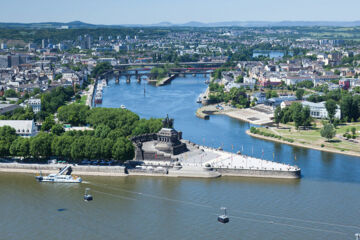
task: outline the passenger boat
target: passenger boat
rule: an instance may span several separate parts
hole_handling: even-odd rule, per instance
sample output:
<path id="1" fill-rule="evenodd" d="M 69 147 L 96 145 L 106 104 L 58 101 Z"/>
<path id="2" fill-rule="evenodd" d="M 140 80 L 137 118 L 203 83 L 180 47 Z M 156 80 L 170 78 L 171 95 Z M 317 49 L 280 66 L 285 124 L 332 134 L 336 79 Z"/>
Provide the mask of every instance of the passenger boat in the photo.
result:
<path id="1" fill-rule="evenodd" d="M 120 109 L 126 109 L 126 106 L 124 105 L 119 106 L 122 108 Z"/>
<path id="2" fill-rule="evenodd" d="M 36 180 L 40 182 L 49 182 L 68 183 L 81 183 L 82 181 L 81 177 L 76 176 L 72 176 L 71 173 L 72 171 L 71 166 L 65 166 L 64 168 L 60 169 L 59 173 L 54 174 L 50 174 L 47 176 L 43 176 L 40 171 L 40 174 L 36 176 Z"/>

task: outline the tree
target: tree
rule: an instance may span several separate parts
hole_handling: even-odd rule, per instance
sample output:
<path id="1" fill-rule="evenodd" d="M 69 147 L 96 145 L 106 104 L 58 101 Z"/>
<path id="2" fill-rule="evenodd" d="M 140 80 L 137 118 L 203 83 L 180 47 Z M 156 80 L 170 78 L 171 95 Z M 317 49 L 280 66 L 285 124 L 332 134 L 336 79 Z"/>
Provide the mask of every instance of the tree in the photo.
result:
<path id="1" fill-rule="evenodd" d="M 40 133 L 36 136 L 32 138 L 31 137 L 30 146 L 30 154 L 34 157 L 38 159 L 40 158 L 44 158 L 45 159 L 51 156 L 51 151 L 52 137 L 50 134 L 42 132 L 43 133 Z"/>
<path id="2" fill-rule="evenodd" d="M 305 92 L 305 90 L 303 89 L 297 89 L 296 92 L 296 96 L 298 100 L 302 100 L 303 96 Z"/>
<path id="3" fill-rule="evenodd" d="M 102 74 L 112 70 L 113 69 L 112 65 L 108 62 L 101 62 L 103 63 L 98 63 L 94 69 L 92 70 L 91 75 L 94 79 L 95 78 L 101 75 Z"/>
<path id="4" fill-rule="evenodd" d="M 313 120 L 312 116 L 311 118 L 311 113 L 310 108 L 311 107 L 307 106 L 302 109 L 302 123 L 303 121 L 302 125 L 305 127 L 310 127 Z"/>
<path id="5" fill-rule="evenodd" d="M 18 95 L 14 89 L 9 89 L 4 92 L 4 96 L 7 98 L 14 98 L 18 97 Z"/>
<path id="6" fill-rule="evenodd" d="M 325 124 L 321 130 L 320 132 L 321 136 L 325 138 L 329 141 L 336 135 L 336 131 L 333 126 L 332 124 Z"/>
<path id="7" fill-rule="evenodd" d="M 119 138 L 115 143 L 112 150 L 112 154 L 113 158 L 121 162 L 123 162 L 127 160 L 131 160 L 134 156 L 134 147 L 132 143 L 128 139 L 124 138 Z"/>
<path id="8" fill-rule="evenodd" d="M 12 143 L 10 148 L 10 152 L 12 156 L 24 157 L 25 158 L 29 156 L 30 154 L 30 139 L 28 138 L 19 137 L 13 142 Z"/>
<path id="9" fill-rule="evenodd" d="M 45 120 L 42 124 L 41 131 L 47 131 L 51 130 L 51 128 L 55 125 L 55 121 L 53 115 L 49 115 L 49 116 L 45 118 Z"/>
<path id="10" fill-rule="evenodd" d="M 89 107 L 84 105 L 74 104 L 69 104 L 71 105 L 66 105 L 59 108 L 58 112 L 58 116 L 59 120 L 65 123 L 69 123 L 76 126 L 83 125 L 87 124 L 86 123 L 86 119 L 89 114 Z"/>
<path id="11" fill-rule="evenodd" d="M 105 159 L 111 159 L 112 155 L 112 150 L 114 143 L 115 142 L 108 138 L 106 138 L 101 140 L 101 157 Z"/>
<path id="12" fill-rule="evenodd" d="M 347 120 L 345 121 L 351 122 L 352 116 L 352 112 L 353 100 L 351 95 L 347 94 L 341 98 L 340 104 L 341 112 L 341 118 Z"/>
<path id="13" fill-rule="evenodd" d="M 62 125 L 60 124 L 56 124 L 52 126 L 51 131 L 52 133 L 59 136 L 60 135 L 65 132 L 65 131 Z"/>
<path id="14" fill-rule="evenodd" d="M 354 126 L 353 128 L 352 126 L 351 131 L 353 135 L 354 137 L 356 133 L 356 128 Z"/>
<path id="15" fill-rule="evenodd" d="M 103 124 L 101 124 L 97 126 L 95 130 L 95 137 L 102 138 L 106 138 L 111 131 L 111 128 Z"/>
<path id="16" fill-rule="evenodd" d="M 291 107 L 290 107 L 292 111 L 292 117 L 295 124 L 296 129 L 299 129 L 299 126 L 301 126 L 303 122 L 302 110 L 303 110 L 301 103 L 297 102 L 293 102 L 295 103 L 292 103 Z"/>
<path id="17" fill-rule="evenodd" d="M 275 109 L 274 116 L 274 120 L 277 125 L 278 128 L 279 126 L 279 124 L 281 120 L 282 119 L 284 114 L 280 106 L 279 106 Z"/>
<path id="18" fill-rule="evenodd" d="M 336 113 L 337 107 L 337 106 L 336 102 L 332 99 L 328 99 L 325 103 L 325 107 L 328 113 L 328 117 L 329 117 L 331 123 L 333 123 L 334 117 Z"/>
<path id="19" fill-rule="evenodd" d="M 85 138 L 86 137 L 82 136 L 77 138 L 76 139 L 71 146 L 71 156 L 73 159 L 78 161 L 78 162 L 85 157 L 85 153 L 84 150 L 86 145 Z"/>
<path id="20" fill-rule="evenodd" d="M 16 131 L 15 129 L 10 127 L 11 126 L 2 126 L 4 127 L 0 127 L 0 156 L 5 157 L 10 155 L 10 148 L 12 144 L 16 139 L 17 138 Z"/>

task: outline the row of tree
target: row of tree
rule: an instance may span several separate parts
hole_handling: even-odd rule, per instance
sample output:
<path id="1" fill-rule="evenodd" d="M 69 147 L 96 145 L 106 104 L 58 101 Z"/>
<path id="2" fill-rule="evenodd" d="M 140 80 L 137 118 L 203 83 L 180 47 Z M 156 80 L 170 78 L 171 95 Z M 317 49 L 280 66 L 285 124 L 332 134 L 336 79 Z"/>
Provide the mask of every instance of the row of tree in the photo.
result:
<path id="1" fill-rule="evenodd" d="M 71 131 L 65 132 L 63 126 L 55 122 L 53 115 L 48 115 L 42 125 L 42 132 L 35 137 L 27 138 L 17 137 L 15 130 L 7 126 L 0 128 L 0 157 L 14 156 L 28 158 L 30 157 L 35 159 L 44 160 L 52 156 L 74 162 L 78 162 L 84 159 L 113 159 L 121 162 L 131 159 L 134 155 L 134 149 L 129 137 L 137 135 L 156 132 L 160 130 L 162 126 L 161 119 L 139 119 L 139 116 L 128 110 L 121 109 L 99 108 L 90 109 L 86 106 L 76 104 L 72 104 L 61 107 L 58 114 L 59 119 L 64 123 L 70 123 L 77 126 L 84 125 L 90 125 L 95 130 L 87 131 Z"/>
<path id="2" fill-rule="evenodd" d="M 134 147 L 130 140 L 124 137 L 120 137 L 115 140 L 108 138 L 102 138 L 86 134 L 82 136 L 73 136 L 66 134 L 59 136 L 42 132 L 35 137 L 29 138 L 18 137 L 2 149 L 1 155 L 6 156 L 13 156 L 27 158 L 33 157 L 39 161 L 44 161 L 50 157 L 55 155 L 58 159 L 62 159 L 73 162 L 78 163 L 85 159 L 103 159 L 108 160 L 112 159 L 121 163 L 134 157 Z"/>

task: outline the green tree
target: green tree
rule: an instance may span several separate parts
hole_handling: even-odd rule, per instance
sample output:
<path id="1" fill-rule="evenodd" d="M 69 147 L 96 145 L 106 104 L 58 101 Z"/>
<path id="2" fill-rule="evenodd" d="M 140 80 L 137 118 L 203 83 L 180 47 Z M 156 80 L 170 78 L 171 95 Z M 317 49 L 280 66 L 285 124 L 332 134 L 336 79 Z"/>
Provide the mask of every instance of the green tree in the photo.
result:
<path id="1" fill-rule="evenodd" d="M 307 106 L 302 109 L 302 126 L 306 127 L 310 127 L 311 125 L 312 120 L 310 108 Z"/>
<path id="2" fill-rule="evenodd" d="M 341 114 L 341 118 L 347 120 L 345 121 L 351 122 L 352 117 L 352 113 L 353 101 L 352 96 L 348 94 L 346 94 L 346 95 L 342 97 L 340 102 Z"/>
<path id="3" fill-rule="evenodd" d="M 111 128 L 103 124 L 101 124 L 97 126 L 95 130 L 95 137 L 102 138 L 106 138 L 111 131 Z"/>
<path id="4" fill-rule="evenodd" d="M 79 161 L 85 158 L 85 148 L 86 144 L 85 137 L 83 136 L 76 138 L 72 145 L 71 146 L 71 155 L 72 159 Z"/>
<path id="5" fill-rule="evenodd" d="M 51 129 L 51 133 L 52 133 L 59 136 L 60 135 L 65 132 L 64 128 L 63 127 L 61 124 L 54 124 Z"/>
<path id="6" fill-rule="evenodd" d="M 41 130 L 42 131 L 47 131 L 51 130 L 51 128 L 55 125 L 55 121 L 53 115 L 49 115 L 49 116 L 44 119 L 46 120 L 42 123 Z"/>
<path id="7" fill-rule="evenodd" d="M 321 136 L 325 138 L 329 141 L 336 135 L 336 131 L 333 126 L 332 124 L 325 124 L 321 130 L 320 132 Z"/>
<path id="8" fill-rule="evenodd" d="M 10 148 L 12 144 L 16 139 L 17 138 L 16 131 L 15 129 L 10 127 L 11 126 L 2 126 L 4 127 L 0 127 L 0 155 L 1 157 L 5 157 L 10 155 Z"/>
<path id="9" fill-rule="evenodd" d="M 30 154 L 30 140 L 29 138 L 25 138 L 19 137 L 14 141 L 12 143 L 10 149 L 10 153 L 12 156 L 23 157 L 25 158 L 29 156 Z"/>
<path id="10" fill-rule="evenodd" d="M 45 159 L 51 156 L 52 150 L 51 152 L 52 137 L 51 135 L 47 133 L 41 132 L 36 136 L 32 138 L 31 137 L 30 146 L 30 154 L 34 157 L 38 159 L 41 158 Z"/>
<path id="11" fill-rule="evenodd" d="M 18 96 L 18 95 L 14 89 L 9 89 L 4 92 L 4 96 L 7 98 L 17 98 Z"/>
<path id="12" fill-rule="evenodd" d="M 278 128 L 279 126 L 279 122 L 280 124 L 282 117 L 283 119 L 283 114 L 284 114 L 280 106 L 279 106 L 275 109 L 274 116 L 274 120 L 277 125 Z"/>
<path id="13" fill-rule="evenodd" d="M 112 150 L 114 143 L 115 142 L 108 138 L 106 138 L 101 140 L 101 157 L 105 159 L 111 159 L 112 155 Z"/>
<path id="14" fill-rule="evenodd" d="M 297 89 L 296 92 L 296 96 L 298 100 L 302 100 L 303 96 L 305 92 L 305 90 L 303 89 Z"/>
<path id="15" fill-rule="evenodd" d="M 301 103 L 297 102 L 293 102 L 295 103 L 292 103 L 291 107 L 290 107 L 292 111 L 292 117 L 295 124 L 296 129 L 298 129 L 300 128 L 298 127 L 303 125 L 303 120 L 302 111 L 303 109 Z"/>
<path id="16" fill-rule="evenodd" d="M 351 131 L 353 135 L 354 137 L 356 133 L 356 128 L 354 126 L 353 128 L 352 126 Z"/>
<path id="17" fill-rule="evenodd" d="M 331 123 L 333 122 L 335 114 L 336 114 L 337 106 L 336 102 L 332 99 L 328 99 L 325 103 L 325 107 L 328 113 L 328 117 L 329 117 Z"/>
<path id="18" fill-rule="evenodd" d="M 59 120 L 65 123 L 69 123 L 75 126 L 85 125 L 86 123 L 86 119 L 89 114 L 89 107 L 84 105 L 74 104 L 69 104 L 71 105 L 66 105 L 59 108 L 58 112 L 58 116 Z"/>
<path id="19" fill-rule="evenodd" d="M 121 162 L 123 162 L 127 160 L 131 160 L 134 156 L 134 147 L 132 143 L 128 139 L 124 138 L 119 138 L 115 143 L 112 150 L 112 154 L 113 158 Z"/>

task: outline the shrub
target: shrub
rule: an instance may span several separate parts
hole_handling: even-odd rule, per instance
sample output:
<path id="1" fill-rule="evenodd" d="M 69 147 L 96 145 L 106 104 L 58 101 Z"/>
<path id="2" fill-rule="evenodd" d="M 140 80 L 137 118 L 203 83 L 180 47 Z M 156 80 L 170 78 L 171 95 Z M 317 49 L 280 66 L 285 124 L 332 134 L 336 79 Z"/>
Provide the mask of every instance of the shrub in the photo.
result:
<path id="1" fill-rule="evenodd" d="M 324 144 L 321 144 L 321 147 L 324 147 Z"/>

